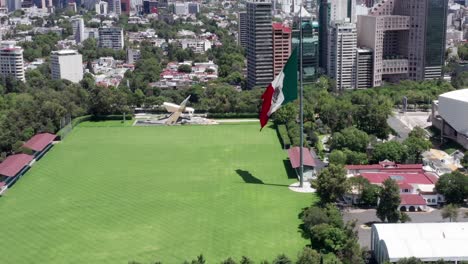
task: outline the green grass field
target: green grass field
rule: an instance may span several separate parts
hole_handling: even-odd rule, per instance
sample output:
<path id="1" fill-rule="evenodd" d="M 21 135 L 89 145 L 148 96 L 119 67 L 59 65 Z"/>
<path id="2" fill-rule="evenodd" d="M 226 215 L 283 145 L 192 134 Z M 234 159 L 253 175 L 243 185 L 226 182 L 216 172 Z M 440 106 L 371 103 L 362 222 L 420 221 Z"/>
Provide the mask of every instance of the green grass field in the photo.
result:
<path id="1" fill-rule="evenodd" d="M 308 241 L 301 238 L 298 229 L 300 209 L 312 203 L 315 198 L 310 194 L 293 193 L 286 186 L 296 181 L 288 178 L 284 163 L 287 156 L 280 146 L 274 129 L 265 129 L 260 134 L 258 123 L 210 126 L 132 127 L 113 123 L 85 123 L 74 129 L 65 140 L 57 145 L 42 159 L 0 200 L 1 244 L 0 249 L 1 263 L 87 263 L 127 263 L 132 260 L 147 263 L 158 260 L 167 263 L 179 263 L 203 253 L 210 263 L 217 263 L 230 256 L 239 259 L 243 254 L 259 262 L 264 259 L 271 260 L 278 254 L 285 253 L 293 258 Z"/>

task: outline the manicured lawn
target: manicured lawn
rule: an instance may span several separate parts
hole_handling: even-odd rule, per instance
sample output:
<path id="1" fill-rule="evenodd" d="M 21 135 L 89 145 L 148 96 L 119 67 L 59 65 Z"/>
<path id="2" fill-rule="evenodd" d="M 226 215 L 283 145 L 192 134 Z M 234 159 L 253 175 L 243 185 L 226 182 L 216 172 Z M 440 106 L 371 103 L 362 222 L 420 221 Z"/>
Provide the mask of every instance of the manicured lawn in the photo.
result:
<path id="1" fill-rule="evenodd" d="M 133 260 L 147 263 L 158 260 L 168 263 L 179 263 L 203 253 L 210 263 L 217 263 L 230 256 L 238 259 L 245 254 L 258 262 L 264 259 L 272 260 L 278 253 L 285 253 L 294 258 L 299 250 L 308 243 L 298 233 L 298 213 L 315 199 L 313 195 L 291 192 L 286 186 L 296 181 L 288 178 L 284 164 L 287 157 L 281 147 L 274 130 L 265 128 L 260 134 L 258 123 L 209 126 L 142 127 L 132 127 L 114 122 L 108 126 L 104 123 L 86 123 L 74 129 L 63 142 L 58 144 L 42 159 L 0 200 L 1 244 L 0 249 L 1 263 L 87 263 L 126 263 Z"/>

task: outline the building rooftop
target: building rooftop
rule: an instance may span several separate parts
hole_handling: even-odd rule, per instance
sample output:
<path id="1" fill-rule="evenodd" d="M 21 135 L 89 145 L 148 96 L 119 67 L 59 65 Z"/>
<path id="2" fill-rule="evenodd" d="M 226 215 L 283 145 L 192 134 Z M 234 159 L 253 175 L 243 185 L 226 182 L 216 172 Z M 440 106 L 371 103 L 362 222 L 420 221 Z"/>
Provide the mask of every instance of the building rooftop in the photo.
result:
<path id="1" fill-rule="evenodd" d="M 381 246 L 385 247 L 390 261 L 395 262 L 402 258 L 416 257 L 426 261 L 435 261 L 441 259 L 448 261 L 456 261 L 468 260 L 468 221 L 461 223 L 422 223 L 374 224 L 371 230 L 379 236 Z"/>
<path id="2" fill-rule="evenodd" d="M 376 184 L 380 184 L 384 181 L 389 178 L 393 179 L 398 182 L 402 183 L 413 184 L 435 184 L 434 179 L 426 175 L 425 173 L 413 172 L 407 173 L 409 172 L 364 172 L 360 175 L 369 180 L 370 183 Z"/>
<path id="3" fill-rule="evenodd" d="M 421 195 L 417 194 L 400 194 L 400 196 L 401 200 L 400 205 L 426 205 L 426 201 L 425 200 Z"/>
<path id="4" fill-rule="evenodd" d="M 34 136 L 23 145 L 23 147 L 25 147 L 34 151 L 39 151 L 37 152 L 44 150 L 47 146 L 48 145 L 53 142 L 53 141 L 56 137 L 56 135 L 49 133 L 40 133 L 42 134 L 37 134 Z"/>
<path id="5" fill-rule="evenodd" d="M 291 164 L 294 169 L 300 167 L 300 148 L 298 147 L 293 147 L 288 150 L 288 154 Z M 303 147 L 303 157 L 304 165 L 307 166 L 315 167 L 316 165 L 315 161 L 310 152 L 309 149 Z"/>
<path id="6" fill-rule="evenodd" d="M 25 154 L 15 154 L 17 155 L 12 155 L 7 157 L 1 164 L 0 162 L 0 175 L 3 175 L 9 177 L 13 177 L 19 173 L 28 163 L 32 161 L 33 157 L 33 156 Z"/>
<path id="7" fill-rule="evenodd" d="M 65 55 L 70 55 L 79 54 L 77 50 L 63 49 L 65 50 L 52 51 L 52 54 Z"/>
<path id="8" fill-rule="evenodd" d="M 468 104 L 468 89 L 460 89 L 462 90 L 457 90 L 445 93 L 440 95 L 439 97 L 451 99 L 460 101 L 467 102 Z"/>

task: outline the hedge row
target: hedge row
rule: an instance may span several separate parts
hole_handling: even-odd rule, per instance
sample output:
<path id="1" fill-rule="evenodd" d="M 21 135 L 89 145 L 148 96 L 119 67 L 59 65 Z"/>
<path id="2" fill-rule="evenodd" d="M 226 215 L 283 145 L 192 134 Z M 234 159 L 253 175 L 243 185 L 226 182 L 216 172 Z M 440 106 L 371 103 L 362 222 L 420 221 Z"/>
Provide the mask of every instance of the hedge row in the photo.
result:
<path id="1" fill-rule="evenodd" d="M 282 144 L 284 149 L 289 149 L 289 148 L 291 145 L 291 141 L 287 130 L 286 125 L 282 124 L 284 125 L 278 125 L 277 128 L 278 133 L 281 139 Z"/>
<path id="2" fill-rule="evenodd" d="M 71 123 L 72 127 L 72 128 L 78 126 L 80 123 L 88 121 L 97 121 L 118 120 L 123 120 L 123 115 L 101 115 L 97 116 L 93 115 L 84 115 L 86 116 L 82 116 L 74 118 Z M 57 132 L 58 137 L 62 137 L 63 133 L 70 128 L 63 128 Z M 126 121 L 127 120 L 133 120 L 133 115 L 129 114 L 125 116 Z"/>
<path id="3" fill-rule="evenodd" d="M 258 118 L 258 113 L 208 113 L 207 116 L 207 118 L 246 118 Z"/>

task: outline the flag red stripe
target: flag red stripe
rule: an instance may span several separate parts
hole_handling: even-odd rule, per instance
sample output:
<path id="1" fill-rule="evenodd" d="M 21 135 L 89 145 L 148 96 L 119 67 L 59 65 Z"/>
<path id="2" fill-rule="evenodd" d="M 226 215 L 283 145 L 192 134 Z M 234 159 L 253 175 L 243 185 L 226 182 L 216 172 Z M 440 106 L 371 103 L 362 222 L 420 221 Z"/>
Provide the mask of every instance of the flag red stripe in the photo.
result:
<path id="1" fill-rule="evenodd" d="M 261 130 L 268 122 L 269 118 L 268 113 L 271 107 L 273 94 L 274 94 L 274 89 L 271 83 L 270 83 L 266 90 L 261 97 L 263 100 L 262 106 L 259 118 L 260 120 Z"/>

